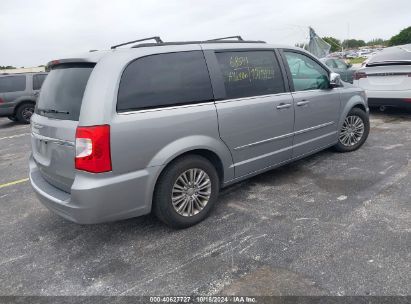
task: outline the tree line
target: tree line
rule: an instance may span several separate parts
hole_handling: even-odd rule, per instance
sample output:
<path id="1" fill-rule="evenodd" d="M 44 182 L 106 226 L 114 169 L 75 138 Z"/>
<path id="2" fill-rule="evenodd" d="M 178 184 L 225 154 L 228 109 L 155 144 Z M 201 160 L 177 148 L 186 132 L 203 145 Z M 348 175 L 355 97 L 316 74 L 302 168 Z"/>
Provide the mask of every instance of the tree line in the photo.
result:
<path id="1" fill-rule="evenodd" d="M 11 69 L 15 69 L 15 67 L 13 66 L 0 66 L 0 70 Z"/>
<path id="2" fill-rule="evenodd" d="M 331 45 L 331 52 L 341 51 L 342 46 L 344 49 L 351 48 L 357 48 L 367 46 L 373 46 L 377 45 L 388 46 L 392 46 L 406 44 L 411 43 L 411 26 L 402 30 L 398 34 L 393 36 L 389 40 L 385 40 L 381 38 L 376 38 L 369 41 L 360 40 L 354 39 L 347 39 L 342 41 L 334 37 L 329 36 L 327 37 L 322 37 L 322 39 Z"/>

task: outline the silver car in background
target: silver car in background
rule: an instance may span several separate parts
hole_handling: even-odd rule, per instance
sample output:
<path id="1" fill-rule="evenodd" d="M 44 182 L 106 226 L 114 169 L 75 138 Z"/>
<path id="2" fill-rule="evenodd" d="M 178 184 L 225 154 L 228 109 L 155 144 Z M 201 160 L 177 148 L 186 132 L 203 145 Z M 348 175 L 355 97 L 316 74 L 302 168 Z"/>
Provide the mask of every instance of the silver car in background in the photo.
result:
<path id="1" fill-rule="evenodd" d="M 46 73 L 22 73 L 20 74 L 0 74 L 0 117 L 8 117 L 10 120 L 28 124 L 30 123 L 30 119 L 34 111 L 36 101 L 43 82 L 47 75 Z"/>
<path id="2" fill-rule="evenodd" d="M 108 51 L 91 52 L 79 57 L 52 61 L 48 65 L 50 72 L 43 86 L 32 120 L 32 155 L 30 159 L 30 177 L 31 183 L 41 202 L 47 207 L 63 217 L 79 223 L 95 223 L 124 219 L 154 212 L 160 220 L 172 227 L 181 228 L 196 224 L 205 218 L 216 203 L 219 189 L 332 146 L 338 151 L 347 152 L 356 150 L 365 142 L 369 131 L 368 109 L 366 97 L 363 90 L 341 82 L 339 77 L 310 54 L 298 48 L 272 45 L 259 41 L 227 40 L 180 42 L 163 42 L 155 36 L 157 43 L 134 44 L 132 48 L 113 48 Z"/>
<path id="3" fill-rule="evenodd" d="M 411 110 L 411 44 L 403 45 L 386 48 L 376 54 L 367 61 L 366 65 L 357 71 L 354 76 L 354 85 L 361 87 L 366 91 L 370 107 L 379 107 L 382 111 L 388 106 L 409 109 Z"/>

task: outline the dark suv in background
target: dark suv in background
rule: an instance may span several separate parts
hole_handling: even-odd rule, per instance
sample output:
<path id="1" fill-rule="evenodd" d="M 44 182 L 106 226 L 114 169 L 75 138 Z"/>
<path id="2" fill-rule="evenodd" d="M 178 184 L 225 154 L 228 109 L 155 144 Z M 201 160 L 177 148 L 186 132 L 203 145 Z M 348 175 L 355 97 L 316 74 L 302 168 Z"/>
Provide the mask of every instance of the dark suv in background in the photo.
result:
<path id="1" fill-rule="evenodd" d="M 0 118 L 5 116 L 14 121 L 18 121 L 24 123 L 29 123 L 31 116 L 34 111 L 35 104 L 42 84 L 48 73 L 27 73 L 25 74 L 0 74 Z"/>

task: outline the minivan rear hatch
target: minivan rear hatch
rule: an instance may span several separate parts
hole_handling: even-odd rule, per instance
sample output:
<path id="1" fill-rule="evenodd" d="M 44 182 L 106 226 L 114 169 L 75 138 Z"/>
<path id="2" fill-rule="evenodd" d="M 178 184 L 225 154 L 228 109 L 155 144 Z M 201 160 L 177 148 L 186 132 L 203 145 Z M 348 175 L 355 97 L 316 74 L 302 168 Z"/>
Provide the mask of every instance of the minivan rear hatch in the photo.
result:
<path id="1" fill-rule="evenodd" d="M 69 193 L 75 177 L 75 136 L 80 114 L 83 97 L 90 75 L 96 63 L 63 63 L 52 66 L 51 70 L 43 84 L 35 109 L 35 113 L 32 117 L 32 147 L 33 157 L 44 179 L 54 186 Z"/>

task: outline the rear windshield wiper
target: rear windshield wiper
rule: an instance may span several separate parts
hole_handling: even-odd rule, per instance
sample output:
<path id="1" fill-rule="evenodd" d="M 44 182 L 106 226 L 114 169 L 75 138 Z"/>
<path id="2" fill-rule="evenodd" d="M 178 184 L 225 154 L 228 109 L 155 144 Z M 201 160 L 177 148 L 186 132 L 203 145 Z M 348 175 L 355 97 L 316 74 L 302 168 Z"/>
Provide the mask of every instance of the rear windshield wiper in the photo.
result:
<path id="1" fill-rule="evenodd" d="M 38 109 L 40 112 L 45 113 L 49 113 L 64 114 L 69 114 L 69 112 L 67 111 L 63 111 L 52 109 Z"/>

